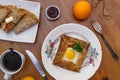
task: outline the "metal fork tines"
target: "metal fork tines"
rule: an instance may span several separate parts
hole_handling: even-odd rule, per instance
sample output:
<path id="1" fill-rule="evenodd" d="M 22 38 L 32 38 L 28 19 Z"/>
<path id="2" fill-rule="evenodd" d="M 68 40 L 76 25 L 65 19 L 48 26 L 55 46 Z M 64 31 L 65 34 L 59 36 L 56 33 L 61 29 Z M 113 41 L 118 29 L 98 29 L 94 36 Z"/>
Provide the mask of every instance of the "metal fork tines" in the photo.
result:
<path id="1" fill-rule="evenodd" d="M 102 34 L 102 28 L 99 23 L 95 21 L 91 21 L 91 23 L 96 31 L 101 34 Z"/>
<path id="2" fill-rule="evenodd" d="M 103 40 L 110 52 L 113 58 L 113 59 L 117 61 L 118 60 L 118 56 L 117 55 L 113 50 L 108 42 L 105 38 L 102 32 L 102 28 L 100 24 L 95 20 L 96 21 L 91 21 L 91 23 L 93 27 L 96 31 L 97 32 L 100 34 Z"/>

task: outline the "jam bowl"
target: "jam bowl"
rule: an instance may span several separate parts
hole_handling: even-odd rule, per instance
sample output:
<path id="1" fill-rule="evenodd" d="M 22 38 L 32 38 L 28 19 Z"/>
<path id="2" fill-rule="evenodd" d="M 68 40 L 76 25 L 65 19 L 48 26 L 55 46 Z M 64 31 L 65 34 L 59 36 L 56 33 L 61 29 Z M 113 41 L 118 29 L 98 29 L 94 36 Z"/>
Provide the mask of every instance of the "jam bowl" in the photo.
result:
<path id="1" fill-rule="evenodd" d="M 51 20 L 55 20 L 59 18 L 60 16 L 60 10 L 58 6 L 54 5 L 51 5 L 47 7 L 45 13 L 48 19 Z"/>

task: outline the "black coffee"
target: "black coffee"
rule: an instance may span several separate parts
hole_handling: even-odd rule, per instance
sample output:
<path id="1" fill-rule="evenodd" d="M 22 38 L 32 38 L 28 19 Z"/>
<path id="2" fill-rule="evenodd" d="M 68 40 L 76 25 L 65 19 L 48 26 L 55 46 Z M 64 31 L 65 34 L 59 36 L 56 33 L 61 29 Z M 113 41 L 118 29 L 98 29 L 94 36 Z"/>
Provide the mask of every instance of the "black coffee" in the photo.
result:
<path id="1" fill-rule="evenodd" d="M 4 56 L 3 60 L 3 64 L 6 69 L 12 71 L 18 70 L 21 66 L 22 62 L 20 55 L 19 55 L 15 52 L 11 51 L 13 52 L 9 52 Z"/>

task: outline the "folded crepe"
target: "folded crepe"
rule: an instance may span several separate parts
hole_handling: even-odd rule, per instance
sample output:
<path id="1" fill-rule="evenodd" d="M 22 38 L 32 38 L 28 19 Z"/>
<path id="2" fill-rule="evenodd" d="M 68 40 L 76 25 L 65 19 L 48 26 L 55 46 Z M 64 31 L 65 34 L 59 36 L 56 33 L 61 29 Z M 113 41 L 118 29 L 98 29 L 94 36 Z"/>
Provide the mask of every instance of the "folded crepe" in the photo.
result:
<path id="1" fill-rule="evenodd" d="M 90 43 L 76 38 L 64 35 L 63 33 L 61 36 L 61 41 L 57 52 L 55 57 L 53 61 L 53 64 L 63 68 L 66 69 L 77 72 L 80 72 L 80 68 L 82 68 L 83 61 L 84 61 L 88 51 L 88 49 L 90 45 Z"/>
<path id="2" fill-rule="evenodd" d="M 11 11 L 8 7 L 1 5 L 0 6 L 0 25 L 1 25 L 1 24 L 7 16 L 7 15 L 11 13 Z M 1 26 L 0 26 L 0 27 L 1 27 Z"/>
<path id="3" fill-rule="evenodd" d="M 6 32 L 8 32 L 15 27 L 15 26 L 25 14 L 22 10 L 16 7 L 17 6 L 8 5 L 7 7 L 12 11 L 4 20 L 4 21 L 1 25 L 2 29 Z"/>
<path id="4" fill-rule="evenodd" d="M 24 31 L 29 28 L 33 26 L 34 25 L 39 22 L 38 18 L 32 13 L 24 9 L 20 9 L 24 11 L 23 12 L 27 13 L 26 14 L 18 23 L 13 30 L 16 34 L 17 34 Z"/>

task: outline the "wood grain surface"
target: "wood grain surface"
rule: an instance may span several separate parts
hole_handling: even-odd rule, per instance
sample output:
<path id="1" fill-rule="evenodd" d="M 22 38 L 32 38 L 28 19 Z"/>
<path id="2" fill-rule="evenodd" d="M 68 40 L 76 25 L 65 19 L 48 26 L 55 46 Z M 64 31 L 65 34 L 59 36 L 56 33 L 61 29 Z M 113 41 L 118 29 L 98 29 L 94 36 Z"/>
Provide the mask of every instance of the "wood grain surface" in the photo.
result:
<path id="1" fill-rule="evenodd" d="M 90 21 L 94 20 L 95 19 L 102 25 L 103 29 L 103 33 L 107 40 L 110 44 L 119 57 L 120 57 L 120 1 L 118 0 L 105 0 L 105 14 L 112 16 L 110 17 L 112 18 L 108 19 L 102 15 L 103 4 L 100 2 L 97 7 L 92 10 L 92 13 L 89 18 L 83 21 L 77 20 L 74 17 L 72 13 L 73 6 L 78 0 L 30 0 L 33 1 L 40 2 L 41 4 L 40 22 L 36 39 L 35 43 L 31 44 L 27 43 L 13 42 L 8 41 L 0 40 L 0 54 L 4 51 L 11 47 L 19 51 L 25 55 L 25 63 L 21 71 L 18 73 L 12 76 L 10 80 L 21 80 L 22 77 L 29 75 L 33 76 L 35 79 L 36 80 L 43 80 L 39 73 L 35 68 L 33 64 L 26 54 L 25 51 L 27 49 L 31 50 L 37 58 L 42 65 L 41 54 L 41 50 L 42 44 L 44 40 L 51 30 L 60 25 L 66 23 L 76 23 L 81 24 L 86 26 L 95 33 L 100 41 L 102 48 L 102 52 L 103 56 L 102 57 L 102 61 L 100 66 L 95 75 L 90 78 L 89 80 L 109 80 L 104 78 L 108 77 L 109 79 L 110 80 L 120 80 L 120 75 L 119 77 L 120 71 L 120 58 L 118 61 L 114 61 L 109 51 L 103 41 L 99 34 L 96 33 L 90 23 Z M 51 21 L 46 18 L 45 14 L 45 10 L 48 5 L 55 5 L 59 6 L 59 7 L 61 11 L 61 15 L 59 19 L 55 21 Z M 47 73 L 48 80 L 56 80 L 50 76 L 45 69 L 43 65 L 42 67 L 44 68 L 46 75 Z M 0 69 L 0 80 L 3 80 L 3 76 L 4 74 Z M 87 0 L 90 2 L 93 0 L 89 0 Z M 95 1 L 97 0 L 94 0 Z"/>

